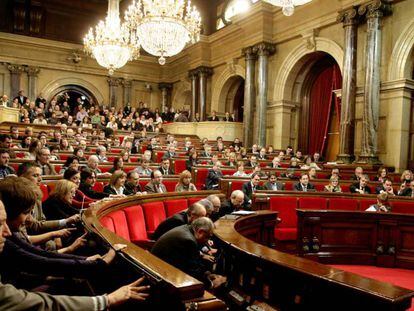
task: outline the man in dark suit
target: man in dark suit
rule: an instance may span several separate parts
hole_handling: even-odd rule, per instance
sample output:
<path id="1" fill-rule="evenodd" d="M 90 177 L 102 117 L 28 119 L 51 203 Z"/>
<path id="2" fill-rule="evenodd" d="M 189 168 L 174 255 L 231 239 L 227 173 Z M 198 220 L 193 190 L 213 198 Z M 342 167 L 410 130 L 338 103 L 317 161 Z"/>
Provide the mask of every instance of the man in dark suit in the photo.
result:
<path id="1" fill-rule="evenodd" d="M 166 193 L 167 191 L 166 187 L 165 186 L 162 182 L 162 175 L 160 171 L 158 170 L 156 170 L 151 172 L 151 181 L 147 184 L 145 185 L 144 189 L 149 193 Z"/>
<path id="2" fill-rule="evenodd" d="M 221 120 L 217 117 L 216 113 L 217 112 L 213 110 L 211 115 L 208 119 L 208 121 L 219 121 Z"/>
<path id="3" fill-rule="evenodd" d="M 261 190 L 261 189 L 259 185 L 260 181 L 260 175 L 257 173 L 253 173 L 249 182 L 244 183 L 242 187 L 242 192 L 244 193 L 245 197 L 245 201 L 249 204 L 251 204 L 252 200 L 253 193 L 257 191 L 255 190 Z"/>
<path id="4" fill-rule="evenodd" d="M 163 175 L 174 175 L 174 173 L 172 169 L 170 167 L 170 161 L 167 157 L 166 159 L 163 159 L 160 168 L 159 166 L 159 170 L 162 174 Z"/>
<path id="5" fill-rule="evenodd" d="M 371 194 L 372 192 L 370 188 L 367 184 L 368 180 L 369 180 L 367 175 L 363 174 L 362 176 L 361 174 L 359 181 L 355 183 L 350 186 L 350 192 L 352 193 L 367 194 Z"/>
<path id="6" fill-rule="evenodd" d="M 399 195 L 401 196 L 414 197 L 414 181 L 411 181 L 410 183 L 410 187 L 405 186 L 405 188 L 404 189 L 400 191 Z"/>
<path id="7" fill-rule="evenodd" d="M 24 92 L 25 91 L 21 90 L 18 92 L 18 96 L 17 96 L 13 99 L 17 99 L 19 103 L 19 104 L 23 106 L 26 102 L 27 98 L 28 97 L 24 96 Z"/>
<path id="8" fill-rule="evenodd" d="M 206 179 L 206 189 L 209 190 L 214 190 L 218 189 L 220 180 L 223 176 L 223 175 L 220 168 L 222 166 L 221 165 L 220 161 L 216 161 L 213 165 L 212 169 L 209 170 Z"/>
<path id="9" fill-rule="evenodd" d="M 124 194 L 127 195 L 133 195 L 138 193 L 142 193 L 143 191 L 139 183 L 139 175 L 136 171 L 132 170 L 134 171 L 129 171 L 127 174 L 127 179 L 124 186 Z"/>
<path id="10" fill-rule="evenodd" d="M 251 155 L 249 160 L 246 164 L 245 166 L 247 167 L 251 167 L 253 168 L 259 165 L 257 161 L 257 156 L 255 155 Z"/>
<path id="11" fill-rule="evenodd" d="M 214 224 L 208 217 L 202 217 L 195 220 L 189 225 L 182 225 L 171 230 L 166 233 L 156 242 L 151 251 L 156 256 L 177 268 L 199 280 L 216 288 L 225 282 L 227 278 L 217 275 L 211 274 L 204 263 L 200 254 L 200 246 L 204 245 L 209 240 L 213 233 Z"/>
<path id="12" fill-rule="evenodd" d="M 359 181 L 361 177 L 363 174 L 363 168 L 361 167 L 356 167 L 355 169 L 355 173 L 352 177 L 351 175 L 351 180 L 358 181 Z"/>
<path id="13" fill-rule="evenodd" d="M 225 116 L 223 119 L 224 122 L 234 122 L 234 118 L 232 116 L 231 117 L 229 112 L 228 111 L 227 113 L 226 111 Z"/>
<path id="14" fill-rule="evenodd" d="M 192 224 L 191 223 L 195 220 L 201 217 L 206 217 L 207 212 L 205 207 L 201 204 L 195 203 L 187 209 L 181 212 L 177 213 L 161 222 L 156 229 L 152 236 L 152 240 L 158 240 L 162 235 L 175 228 L 179 226 Z"/>
<path id="15" fill-rule="evenodd" d="M 211 158 L 213 156 L 212 151 L 212 147 L 207 145 L 204 147 L 204 151 L 202 152 L 201 153 L 201 157 Z"/>
<path id="16" fill-rule="evenodd" d="M 294 189 L 295 191 L 312 192 L 316 191 L 314 187 L 310 182 L 309 184 L 309 175 L 306 173 L 305 173 L 301 175 L 299 183 L 295 184 Z"/>
<path id="17" fill-rule="evenodd" d="M 384 192 L 386 193 L 390 196 L 395 196 L 396 194 L 393 189 L 392 181 L 389 179 L 385 178 L 383 181 L 382 185 L 376 187 L 376 194 L 379 194 Z"/>
<path id="18" fill-rule="evenodd" d="M 163 156 L 163 159 L 169 159 L 176 156 L 175 147 L 174 145 L 169 145 L 167 151 Z"/>
<path id="19" fill-rule="evenodd" d="M 266 160 L 267 158 L 266 152 L 266 148 L 261 148 L 259 153 L 258 155 L 258 159 L 261 160 Z"/>
<path id="20" fill-rule="evenodd" d="M 108 197 L 109 197 L 109 193 L 98 192 L 92 189 L 95 184 L 96 180 L 96 173 L 92 171 L 88 168 L 84 168 L 81 172 L 81 182 L 79 188 L 80 191 L 85 195 L 90 198 L 98 200 Z"/>
<path id="21" fill-rule="evenodd" d="M 240 190 L 234 190 L 231 194 L 230 198 L 229 200 L 225 200 L 221 205 L 219 210 L 217 213 L 213 213 L 211 217 L 213 221 L 214 221 L 221 217 L 225 215 L 230 214 L 235 211 L 242 210 L 248 210 L 249 208 L 247 204 L 245 204 L 245 197 L 244 193 Z"/>
<path id="22" fill-rule="evenodd" d="M 279 182 L 277 182 L 277 177 L 275 173 L 271 173 L 269 177 L 269 181 L 264 184 L 264 189 L 267 190 L 280 191 L 285 190 L 283 184 Z"/>

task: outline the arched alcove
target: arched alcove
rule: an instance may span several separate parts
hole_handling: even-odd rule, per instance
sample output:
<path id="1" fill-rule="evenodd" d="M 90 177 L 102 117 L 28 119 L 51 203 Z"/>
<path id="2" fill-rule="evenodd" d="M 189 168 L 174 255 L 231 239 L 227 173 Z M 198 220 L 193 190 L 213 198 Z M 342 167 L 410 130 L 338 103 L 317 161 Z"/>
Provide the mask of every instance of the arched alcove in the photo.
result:
<path id="1" fill-rule="evenodd" d="M 244 92 L 244 87 L 245 81 L 243 77 L 236 75 L 229 78 L 223 86 L 220 93 L 218 104 L 219 110 L 222 111 L 229 112 L 230 114 L 234 113 L 236 120 L 240 122 L 243 121 Z"/>

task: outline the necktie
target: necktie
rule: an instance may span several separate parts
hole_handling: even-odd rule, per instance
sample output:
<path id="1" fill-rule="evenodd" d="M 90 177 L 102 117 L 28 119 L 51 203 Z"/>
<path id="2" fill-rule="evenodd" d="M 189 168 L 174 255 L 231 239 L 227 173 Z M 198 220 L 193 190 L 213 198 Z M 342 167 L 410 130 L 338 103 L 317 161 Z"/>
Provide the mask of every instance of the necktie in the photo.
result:
<path id="1" fill-rule="evenodd" d="M 307 192 L 307 187 L 303 185 L 302 188 L 303 186 L 303 191 L 306 192 Z"/>

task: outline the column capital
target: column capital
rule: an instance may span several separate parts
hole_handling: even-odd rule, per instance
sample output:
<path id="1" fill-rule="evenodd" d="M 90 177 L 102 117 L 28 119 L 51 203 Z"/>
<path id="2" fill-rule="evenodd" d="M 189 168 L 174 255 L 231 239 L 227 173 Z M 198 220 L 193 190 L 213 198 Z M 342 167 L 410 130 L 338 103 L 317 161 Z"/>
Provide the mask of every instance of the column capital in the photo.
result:
<path id="1" fill-rule="evenodd" d="M 123 87 L 126 88 L 131 88 L 132 86 L 132 82 L 133 82 L 132 80 L 122 79 L 120 82 Z"/>
<path id="2" fill-rule="evenodd" d="M 20 74 L 24 72 L 25 72 L 25 67 L 23 65 L 13 64 L 7 64 L 7 69 L 11 72 L 9 73 L 16 74 Z"/>
<path id="3" fill-rule="evenodd" d="M 198 77 L 198 73 L 197 69 L 193 69 L 189 71 L 188 76 L 191 80 L 196 80 Z"/>
<path id="4" fill-rule="evenodd" d="M 354 6 L 352 7 L 338 12 L 337 21 L 339 23 L 343 23 L 343 27 L 349 26 L 353 26 L 358 24 L 360 20 L 360 15 L 359 17 L 358 12 L 359 6 Z"/>
<path id="5" fill-rule="evenodd" d="M 391 15 L 392 11 L 391 6 L 391 1 L 389 0 L 376 0 L 369 2 L 360 6 L 358 10 L 358 12 L 360 16 L 364 16 L 368 19 L 375 18 L 380 18 L 384 16 Z"/>
<path id="6" fill-rule="evenodd" d="M 213 74 L 213 69 L 210 67 L 205 66 L 201 66 L 197 68 L 196 68 L 198 72 L 199 75 L 210 76 Z"/>
<path id="7" fill-rule="evenodd" d="M 31 77 L 37 77 L 40 71 L 40 68 L 38 67 L 33 67 L 29 66 L 28 68 L 27 66 L 25 71 L 26 71 L 28 76 Z"/>
<path id="8" fill-rule="evenodd" d="M 171 83 L 160 82 L 158 86 L 160 90 L 164 90 L 163 89 L 169 90 L 173 88 L 173 84 Z"/>
<path id="9" fill-rule="evenodd" d="M 242 54 L 245 58 L 247 60 L 256 60 L 257 58 L 257 52 L 254 48 L 254 46 L 250 46 L 242 49 Z"/>
<path id="10" fill-rule="evenodd" d="M 112 87 L 112 86 L 117 87 L 119 86 L 123 79 L 119 78 L 110 77 L 107 79 L 108 85 Z"/>
<path id="11" fill-rule="evenodd" d="M 262 56 L 268 56 L 273 55 L 276 51 L 276 46 L 274 43 L 266 42 L 261 42 L 254 45 L 253 50 L 256 51 L 257 55 Z"/>

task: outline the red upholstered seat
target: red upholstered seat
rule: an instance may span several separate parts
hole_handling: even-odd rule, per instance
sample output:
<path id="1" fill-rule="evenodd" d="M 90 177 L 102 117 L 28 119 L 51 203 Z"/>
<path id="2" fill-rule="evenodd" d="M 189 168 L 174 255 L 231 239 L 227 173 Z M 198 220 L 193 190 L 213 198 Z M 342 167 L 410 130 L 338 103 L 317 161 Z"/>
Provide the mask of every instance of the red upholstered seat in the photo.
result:
<path id="1" fill-rule="evenodd" d="M 11 166 L 17 173 L 18 170 L 18 166 L 19 168 L 20 163 L 14 163 L 16 162 L 10 163 L 9 161 L 9 166 Z"/>
<path id="2" fill-rule="evenodd" d="M 392 209 L 390 210 L 394 213 L 414 214 L 414 202 L 392 202 L 391 205 Z"/>
<path id="3" fill-rule="evenodd" d="M 236 171 L 236 169 L 223 169 L 222 172 L 223 176 L 232 176 Z"/>
<path id="4" fill-rule="evenodd" d="M 197 188 L 197 189 L 201 189 L 200 186 L 205 184 L 206 178 L 208 174 L 208 169 L 204 168 L 200 168 L 202 169 L 196 169 L 196 175 L 194 183 L 195 181 Z"/>
<path id="5" fill-rule="evenodd" d="M 55 170 L 58 174 L 61 170 L 62 168 L 62 165 L 60 164 L 53 164 Z"/>
<path id="6" fill-rule="evenodd" d="M 360 199 L 359 202 L 359 206 L 360 206 L 359 210 L 364 211 L 370 207 L 372 205 L 376 203 L 376 200 L 372 199 Z"/>
<path id="7" fill-rule="evenodd" d="M 174 162 L 175 173 L 178 174 L 179 174 L 183 171 L 186 170 L 186 160 L 184 159 L 175 159 Z"/>
<path id="8" fill-rule="evenodd" d="M 146 226 L 148 234 L 152 234 L 160 223 L 166 219 L 166 215 L 164 207 L 163 202 L 153 202 L 149 203 L 146 203 L 142 205 L 145 217 Z"/>
<path id="9" fill-rule="evenodd" d="M 340 185 L 342 190 L 342 192 L 347 193 L 351 192 L 350 191 L 350 185 Z"/>
<path id="10" fill-rule="evenodd" d="M 113 219 L 107 216 L 105 216 L 100 219 L 100 222 L 102 225 L 103 226 L 109 230 L 115 233 L 115 229 Z"/>
<path id="11" fill-rule="evenodd" d="M 300 197 L 298 201 L 298 208 L 301 209 L 310 209 L 323 210 L 327 209 L 327 200 L 326 198 L 312 197 Z"/>
<path id="12" fill-rule="evenodd" d="M 271 197 L 269 201 L 269 208 L 274 211 L 278 211 L 278 217 L 282 220 L 275 229 L 275 238 L 278 240 L 295 240 L 297 232 L 297 217 L 296 213 L 297 203 L 297 197 Z"/>
<path id="13" fill-rule="evenodd" d="M 165 153 L 164 151 L 157 151 L 156 154 L 156 163 L 160 163 L 161 162 L 163 157 Z"/>
<path id="14" fill-rule="evenodd" d="M 112 218 L 114 224 L 115 232 L 117 235 L 129 241 L 130 241 L 130 237 L 128 227 L 128 225 L 125 213 L 121 210 L 119 210 L 111 213 L 107 215 L 108 217 Z"/>
<path id="15" fill-rule="evenodd" d="M 131 171 L 136 168 L 133 166 L 124 166 L 123 170 L 127 173 L 130 171 Z"/>
<path id="16" fill-rule="evenodd" d="M 245 182 L 246 184 L 246 180 L 239 180 L 235 181 L 232 181 L 230 187 L 230 193 L 236 190 L 242 190 L 242 187 Z"/>
<path id="17" fill-rule="evenodd" d="M 60 160 L 64 161 L 68 160 L 67 159 L 70 155 L 71 154 L 59 153 Z"/>
<path id="18" fill-rule="evenodd" d="M 99 192 L 103 192 L 104 186 L 103 182 L 95 182 L 94 186 L 92 188 L 94 191 Z"/>
<path id="19" fill-rule="evenodd" d="M 324 189 L 325 185 L 323 184 L 314 184 L 314 186 L 316 190 L 316 191 L 320 192 L 324 191 Z"/>
<path id="20" fill-rule="evenodd" d="M 289 181 L 285 182 L 285 190 L 287 191 L 291 191 L 293 190 L 294 182 L 292 181 Z"/>
<path id="21" fill-rule="evenodd" d="M 112 167 L 113 166 L 107 165 L 100 165 L 99 168 L 103 174 L 104 173 L 105 173 L 109 171 Z"/>
<path id="22" fill-rule="evenodd" d="M 354 199 L 340 198 L 331 198 L 329 201 L 329 209 L 332 210 L 349 210 L 354 211 L 358 210 L 358 200 Z"/>
<path id="23" fill-rule="evenodd" d="M 169 217 L 188 208 L 187 203 L 188 205 L 187 199 L 178 199 L 176 200 L 168 200 L 164 202 L 165 212 L 166 210 L 166 216 Z"/>
<path id="24" fill-rule="evenodd" d="M 129 231 L 130 241 L 134 243 L 142 241 L 148 241 L 147 229 L 146 227 L 143 210 L 141 205 L 136 205 L 127 207 L 123 210 L 125 214 L 128 226 Z"/>
<path id="25" fill-rule="evenodd" d="M 195 203 L 201 200 L 202 198 L 195 197 L 193 198 L 189 198 L 188 201 L 187 205 L 190 206 Z"/>
<path id="26" fill-rule="evenodd" d="M 175 191 L 175 187 L 177 183 L 177 181 L 175 181 L 163 180 L 163 184 L 164 184 L 168 192 L 173 192 Z"/>
<path id="27" fill-rule="evenodd" d="M 46 184 L 42 184 L 41 183 L 40 188 L 42 192 L 42 202 L 43 202 L 48 198 L 49 194 L 49 189 L 47 185 Z"/>

